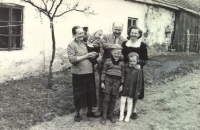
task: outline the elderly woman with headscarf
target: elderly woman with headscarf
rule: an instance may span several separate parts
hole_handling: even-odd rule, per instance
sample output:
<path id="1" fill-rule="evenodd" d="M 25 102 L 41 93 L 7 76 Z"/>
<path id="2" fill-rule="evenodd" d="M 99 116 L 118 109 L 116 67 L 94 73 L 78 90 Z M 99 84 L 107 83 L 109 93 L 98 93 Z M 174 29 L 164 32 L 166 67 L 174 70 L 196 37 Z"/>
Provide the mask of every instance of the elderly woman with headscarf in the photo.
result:
<path id="1" fill-rule="evenodd" d="M 98 54 L 95 52 L 88 52 L 87 47 L 84 41 L 83 40 L 84 36 L 84 32 L 82 27 L 78 26 L 76 26 L 72 28 L 72 33 L 75 38 L 72 42 L 69 43 L 67 50 L 69 60 L 72 65 L 71 69 L 72 77 L 73 92 L 74 98 L 74 103 L 76 111 L 76 115 L 75 115 L 74 119 L 77 123 L 81 121 L 80 111 L 81 109 L 85 109 L 87 106 L 88 110 L 87 117 L 96 117 L 94 113 L 92 111 L 92 106 L 94 105 L 95 99 L 95 84 L 93 70 L 92 64 L 89 59 L 91 59 L 95 58 Z"/>

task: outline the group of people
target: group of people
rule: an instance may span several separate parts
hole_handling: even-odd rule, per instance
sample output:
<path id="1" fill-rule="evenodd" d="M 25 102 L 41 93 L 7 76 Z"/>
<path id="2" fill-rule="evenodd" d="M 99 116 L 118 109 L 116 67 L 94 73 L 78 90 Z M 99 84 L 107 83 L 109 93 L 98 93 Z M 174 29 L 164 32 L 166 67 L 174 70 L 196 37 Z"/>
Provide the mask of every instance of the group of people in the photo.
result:
<path id="1" fill-rule="evenodd" d="M 80 122 L 82 118 L 80 114 L 81 109 L 87 108 L 87 117 L 91 117 L 96 118 L 102 115 L 101 124 L 105 125 L 108 117 L 112 123 L 116 123 L 116 116 L 114 113 L 116 102 L 118 95 L 120 98 L 120 106 L 119 121 L 129 122 L 130 118 L 133 119 L 137 119 L 138 115 L 137 114 L 136 104 L 138 99 L 144 99 L 144 85 L 143 66 L 147 63 L 148 59 L 147 49 L 147 45 L 139 40 L 142 36 L 142 31 L 136 26 L 131 26 L 128 31 L 128 35 L 127 39 L 123 38 L 121 34 L 123 30 L 123 23 L 114 22 L 112 28 L 113 34 L 103 34 L 103 30 L 98 30 L 91 35 L 87 35 L 87 28 L 83 28 L 79 26 L 74 26 L 72 29 L 72 33 L 74 37 L 74 40 L 68 44 L 67 53 L 68 51 L 68 58 L 72 65 L 71 69 L 74 101 L 76 112 L 74 119 L 75 121 Z M 95 82 L 95 71 L 98 71 L 99 77 L 99 82 L 97 85 Z M 92 109 L 95 104 L 97 104 L 99 114 L 93 112 Z M 128 111 L 124 112 L 126 103 L 127 105 L 127 110 Z M 98 94 L 96 94 L 96 87 L 98 87 Z M 101 57 L 99 61 L 96 58 Z"/>

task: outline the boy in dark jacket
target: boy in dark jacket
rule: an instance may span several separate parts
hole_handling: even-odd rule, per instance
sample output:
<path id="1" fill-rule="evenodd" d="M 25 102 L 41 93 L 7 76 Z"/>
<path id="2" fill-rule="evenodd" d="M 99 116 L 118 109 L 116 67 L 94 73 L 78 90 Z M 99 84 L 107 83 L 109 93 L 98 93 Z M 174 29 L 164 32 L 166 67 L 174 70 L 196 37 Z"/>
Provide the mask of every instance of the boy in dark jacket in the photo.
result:
<path id="1" fill-rule="evenodd" d="M 112 48 L 111 53 L 111 58 L 110 58 L 105 61 L 102 73 L 101 80 L 101 86 L 103 90 L 102 90 L 104 94 L 103 105 L 103 117 L 101 121 L 101 124 L 104 125 L 106 124 L 107 115 L 108 107 L 109 109 L 109 113 L 108 115 L 111 122 L 115 124 L 116 120 L 113 115 L 114 107 L 115 109 L 116 100 L 117 96 L 122 89 L 122 85 L 124 81 L 124 64 L 122 60 L 121 58 L 120 60 L 121 54 L 121 49 L 122 49 L 120 45 L 117 44 Z"/>

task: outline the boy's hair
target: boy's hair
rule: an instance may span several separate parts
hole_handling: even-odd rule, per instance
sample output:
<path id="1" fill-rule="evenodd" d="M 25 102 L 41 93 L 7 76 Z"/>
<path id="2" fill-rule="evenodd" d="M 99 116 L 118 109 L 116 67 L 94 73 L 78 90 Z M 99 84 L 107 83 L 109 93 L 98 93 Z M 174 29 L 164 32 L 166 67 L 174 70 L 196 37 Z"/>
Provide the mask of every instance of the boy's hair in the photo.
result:
<path id="1" fill-rule="evenodd" d="M 114 44 L 110 49 L 112 50 L 110 51 L 117 50 L 122 50 L 122 49 L 121 45 L 117 44 Z"/>
<path id="2" fill-rule="evenodd" d="M 121 53 L 121 49 L 112 49 L 111 51 L 111 55 L 114 51 L 120 51 Z"/>
<path id="3" fill-rule="evenodd" d="M 111 56 L 113 52 L 116 51 L 120 51 L 121 53 L 122 49 L 121 45 L 117 44 L 116 44 L 112 47 L 111 48 Z"/>
<path id="4" fill-rule="evenodd" d="M 128 54 L 128 59 L 135 57 L 136 57 L 138 61 L 139 59 L 139 55 L 137 53 L 133 52 L 132 52 Z"/>

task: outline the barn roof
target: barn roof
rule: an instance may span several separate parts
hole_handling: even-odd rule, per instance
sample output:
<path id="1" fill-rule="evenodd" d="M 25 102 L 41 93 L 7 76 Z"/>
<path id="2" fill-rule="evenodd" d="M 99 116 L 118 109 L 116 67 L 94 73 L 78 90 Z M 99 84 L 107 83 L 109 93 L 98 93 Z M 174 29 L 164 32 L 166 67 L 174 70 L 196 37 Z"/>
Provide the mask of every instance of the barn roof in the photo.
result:
<path id="1" fill-rule="evenodd" d="M 199 11 L 200 9 L 200 0 L 154 0 L 157 1 L 164 2 L 169 4 L 177 6 L 188 9 L 196 11 Z"/>
<path id="2" fill-rule="evenodd" d="M 180 10 L 181 9 L 194 14 L 200 15 L 200 0 L 131 0 L 129 1 L 135 2 L 144 3 L 152 5 L 155 5 L 168 8 L 176 10 Z"/>
<path id="3" fill-rule="evenodd" d="M 200 0 L 154 0 L 152 1 L 160 2 L 164 4 L 166 4 L 177 7 L 181 9 L 183 9 L 192 13 L 200 14 Z"/>

